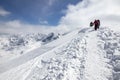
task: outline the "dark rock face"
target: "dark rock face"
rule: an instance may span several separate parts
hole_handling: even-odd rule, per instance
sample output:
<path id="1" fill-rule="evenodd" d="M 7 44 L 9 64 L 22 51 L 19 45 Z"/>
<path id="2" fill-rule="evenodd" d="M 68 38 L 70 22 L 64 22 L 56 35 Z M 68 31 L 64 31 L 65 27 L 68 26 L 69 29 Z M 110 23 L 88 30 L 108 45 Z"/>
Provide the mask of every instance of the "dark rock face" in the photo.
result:
<path id="1" fill-rule="evenodd" d="M 59 36 L 54 34 L 55 33 L 51 33 L 47 35 L 42 41 L 43 42 L 48 42 L 56 39 L 60 37 Z"/>

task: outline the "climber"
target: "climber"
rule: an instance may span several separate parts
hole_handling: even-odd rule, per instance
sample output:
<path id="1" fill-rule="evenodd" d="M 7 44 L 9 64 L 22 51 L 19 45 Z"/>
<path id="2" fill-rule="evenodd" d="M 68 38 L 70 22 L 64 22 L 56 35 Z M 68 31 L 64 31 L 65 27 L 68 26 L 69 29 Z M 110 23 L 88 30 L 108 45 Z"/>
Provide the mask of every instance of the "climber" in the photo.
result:
<path id="1" fill-rule="evenodd" d="M 94 22 L 90 22 L 90 23 L 91 28 L 94 24 L 94 28 L 95 30 L 99 29 L 100 24 L 100 20 L 95 20 Z"/>

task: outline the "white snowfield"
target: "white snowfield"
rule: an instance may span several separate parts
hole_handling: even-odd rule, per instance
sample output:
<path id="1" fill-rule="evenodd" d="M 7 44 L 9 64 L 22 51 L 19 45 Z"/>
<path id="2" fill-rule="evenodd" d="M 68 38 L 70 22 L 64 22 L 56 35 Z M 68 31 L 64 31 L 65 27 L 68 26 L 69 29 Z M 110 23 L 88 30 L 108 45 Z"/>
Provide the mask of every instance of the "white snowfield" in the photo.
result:
<path id="1" fill-rule="evenodd" d="M 20 56 L 33 50 L 39 47 L 39 48 L 43 45 L 56 39 L 62 36 L 62 34 L 53 32 L 52 32 L 48 34 L 36 33 L 20 34 L 0 34 L 0 64 L 8 61 L 15 58 Z"/>
<path id="2" fill-rule="evenodd" d="M 91 28 L 86 28 L 79 30 L 75 30 L 64 36 L 60 38 L 38 48 L 21 56 L 7 62 L 0 64 L 0 80 L 120 80 L 120 33 L 115 32 L 107 28 L 101 28 L 97 31 L 95 31 Z"/>

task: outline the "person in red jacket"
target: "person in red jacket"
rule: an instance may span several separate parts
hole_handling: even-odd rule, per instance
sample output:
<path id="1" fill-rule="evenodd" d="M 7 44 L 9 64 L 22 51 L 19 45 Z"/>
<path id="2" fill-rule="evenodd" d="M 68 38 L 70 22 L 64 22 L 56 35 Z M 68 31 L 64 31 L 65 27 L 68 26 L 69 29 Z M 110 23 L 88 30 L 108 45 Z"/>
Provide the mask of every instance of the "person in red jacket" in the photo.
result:
<path id="1" fill-rule="evenodd" d="M 94 28 L 95 30 L 99 29 L 100 24 L 100 20 L 95 20 L 94 23 Z"/>
<path id="2" fill-rule="evenodd" d="M 94 28 L 95 30 L 99 29 L 100 24 L 100 20 L 95 20 L 94 22 L 90 22 L 90 23 L 91 28 L 94 24 Z"/>

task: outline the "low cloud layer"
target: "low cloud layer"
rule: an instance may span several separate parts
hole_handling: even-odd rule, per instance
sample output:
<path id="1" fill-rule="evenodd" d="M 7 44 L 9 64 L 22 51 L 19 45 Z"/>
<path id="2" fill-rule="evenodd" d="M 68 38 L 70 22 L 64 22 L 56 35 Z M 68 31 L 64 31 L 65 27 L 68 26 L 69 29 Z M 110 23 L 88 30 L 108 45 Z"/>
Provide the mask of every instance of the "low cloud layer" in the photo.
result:
<path id="1" fill-rule="evenodd" d="M 0 33 L 12 33 L 10 34 L 19 33 L 42 33 L 47 34 L 51 32 L 59 33 L 57 32 L 62 33 L 65 31 L 69 31 L 68 30 L 66 27 L 62 26 L 58 27 L 54 26 L 40 25 L 34 25 L 22 22 L 18 20 L 12 20 L 14 21 L 2 22 L 0 24 Z"/>

